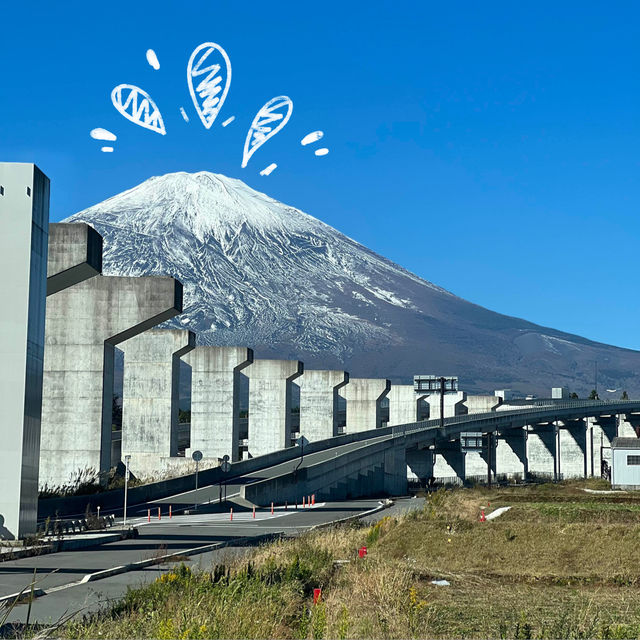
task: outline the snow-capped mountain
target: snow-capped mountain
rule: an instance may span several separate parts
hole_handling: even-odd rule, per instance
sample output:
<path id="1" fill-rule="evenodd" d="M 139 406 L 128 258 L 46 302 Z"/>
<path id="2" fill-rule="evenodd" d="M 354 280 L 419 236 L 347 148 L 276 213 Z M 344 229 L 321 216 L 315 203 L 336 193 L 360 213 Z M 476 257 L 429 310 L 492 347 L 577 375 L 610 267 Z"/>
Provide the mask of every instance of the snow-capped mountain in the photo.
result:
<path id="1" fill-rule="evenodd" d="M 301 358 L 307 367 L 344 367 L 354 376 L 383 376 L 408 383 L 415 373 L 459 374 L 464 390 L 489 391 L 503 387 L 549 395 L 550 386 L 568 386 L 582 395 L 593 387 L 593 360 L 597 360 L 601 385 L 640 393 L 640 352 L 611 347 L 486 310 L 453 295 L 380 256 L 317 219 L 254 190 L 238 180 L 207 172 L 169 174 L 152 179 L 64 220 L 91 224 L 104 238 L 104 273 L 110 275 L 173 275 L 184 284 L 185 312 L 170 324 L 197 331 L 199 344 L 246 345 L 255 348 L 257 357 Z"/>

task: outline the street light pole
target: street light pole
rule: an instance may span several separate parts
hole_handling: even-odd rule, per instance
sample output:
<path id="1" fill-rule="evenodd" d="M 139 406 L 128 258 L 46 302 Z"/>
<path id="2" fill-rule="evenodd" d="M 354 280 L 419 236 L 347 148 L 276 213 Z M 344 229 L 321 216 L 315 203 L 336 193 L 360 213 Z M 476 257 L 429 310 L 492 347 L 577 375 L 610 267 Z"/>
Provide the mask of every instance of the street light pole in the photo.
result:
<path id="1" fill-rule="evenodd" d="M 127 510 L 128 488 L 128 484 L 130 475 L 129 466 L 131 455 L 126 455 L 125 458 L 125 468 L 126 466 L 125 475 L 124 502 L 123 526 L 126 526 L 127 522 Z"/>
<path id="2" fill-rule="evenodd" d="M 445 384 L 445 377 L 440 377 L 440 428 L 443 429 L 444 427 L 444 406 Z"/>

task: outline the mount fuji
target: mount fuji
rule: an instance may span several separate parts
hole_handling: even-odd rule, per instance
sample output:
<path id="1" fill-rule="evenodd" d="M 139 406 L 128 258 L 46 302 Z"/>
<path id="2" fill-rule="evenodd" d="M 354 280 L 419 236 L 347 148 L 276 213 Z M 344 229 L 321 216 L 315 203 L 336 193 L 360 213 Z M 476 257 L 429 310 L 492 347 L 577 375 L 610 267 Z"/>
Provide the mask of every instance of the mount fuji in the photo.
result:
<path id="1" fill-rule="evenodd" d="M 257 357 L 297 358 L 309 368 L 345 368 L 353 376 L 386 377 L 398 382 L 410 382 L 417 372 L 459 376 L 461 389 L 485 393 L 502 388 L 548 396 L 551 386 L 566 386 L 583 396 L 593 388 L 593 361 L 598 362 L 600 388 L 625 389 L 640 396 L 640 352 L 614 347 L 496 313 L 462 299 L 377 254 L 315 218 L 252 189 L 239 180 L 208 172 L 177 173 L 156 177 L 67 218 L 65 222 L 86 222 L 104 236 L 104 274 L 109 275 L 172 275 L 184 284 L 184 313 L 168 324 L 196 331 L 199 344 L 253 346 Z"/>

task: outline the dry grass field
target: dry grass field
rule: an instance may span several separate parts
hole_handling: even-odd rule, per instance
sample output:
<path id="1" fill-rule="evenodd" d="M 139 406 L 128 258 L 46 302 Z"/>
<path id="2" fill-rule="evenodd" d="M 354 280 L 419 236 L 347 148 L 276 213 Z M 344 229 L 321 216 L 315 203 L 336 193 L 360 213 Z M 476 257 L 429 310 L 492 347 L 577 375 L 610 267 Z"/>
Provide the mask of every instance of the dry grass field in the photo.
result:
<path id="1" fill-rule="evenodd" d="M 584 492 L 584 486 L 603 488 L 598 481 L 513 488 L 442 490 L 431 495 L 422 509 L 400 518 L 385 518 L 373 527 L 354 525 L 316 531 L 302 537 L 269 544 L 234 562 L 196 575 L 182 565 L 146 587 L 131 590 L 118 605 L 92 618 L 71 623 L 56 632 L 64 638 L 533 638 L 640 638 L 640 494 L 595 494 Z M 488 511 L 501 506 L 513 507 L 491 522 L 479 522 L 480 507 L 489 503 Z M 323 588 L 320 603 L 313 606 L 313 588 Z M 355 549 L 367 544 L 368 555 L 360 560 Z M 435 586 L 432 580 L 446 579 L 450 586 Z"/>

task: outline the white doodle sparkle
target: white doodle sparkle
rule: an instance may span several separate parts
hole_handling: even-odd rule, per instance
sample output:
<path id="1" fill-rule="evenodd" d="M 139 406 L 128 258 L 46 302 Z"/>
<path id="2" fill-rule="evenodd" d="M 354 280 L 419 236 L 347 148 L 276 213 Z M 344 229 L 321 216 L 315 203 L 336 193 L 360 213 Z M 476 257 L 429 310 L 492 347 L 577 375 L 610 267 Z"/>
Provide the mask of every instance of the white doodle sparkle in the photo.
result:
<path id="1" fill-rule="evenodd" d="M 324 135 L 323 131 L 318 130 L 310 133 L 305 136 L 301 141 L 301 145 L 304 146 L 316 142 L 321 139 Z"/>
<path id="2" fill-rule="evenodd" d="M 110 146 L 105 146 L 101 147 L 101 149 L 102 152 L 109 153 L 114 151 L 114 147 Z"/>
<path id="3" fill-rule="evenodd" d="M 210 129 L 218 114 L 227 96 L 231 82 L 232 72 L 230 60 L 225 50 L 215 43 L 207 42 L 198 46 L 192 53 L 187 66 L 187 78 L 190 94 L 199 117 L 206 129 Z M 200 76 L 204 76 L 202 80 L 196 81 Z"/>
<path id="4" fill-rule="evenodd" d="M 222 121 L 222 126 L 225 127 L 230 124 L 235 120 L 235 116 L 231 116 L 223 122 Z"/>
<path id="5" fill-rule="evenodd" d="M 329 154 L 329 149 L 327 148 L 320 148 L 315 151 L 315 155 L 318 156 L 325 156 Z"/>
<path id="6" fill-rule="evenodd" d="M 189 118 L 185 111 L 183 107 L 180 107 L 180 111 L 183 118 L 187 123 L 189 122 Z"/>
<path id="7" fill-rule="evenodd" d="M 156 52 L 152 49 L 148 49 L 146 53 L 146 58 L 149 65 L 153 67 L 154 70 L 160 70 L 160 64 L 157 57 Z"/>
<path id="8" fill-rule="evenodd" d="M 122 84 L 117 86 L 112 90 L 111 97 L 113 105 L 124 117 L 138 125 L 153 131 L 162 135 L 166 134 L 164 123 L 159 109 L 147 92 L 137 86 L 126 84 Z"/>
<path id="9" fill-rule="evenodd" d="M 94 128 L 90 133 L 90 135 L 93 139 L 107 141 L 117 141 L 117 136 L 111 132 L 103 128 Z"/>
<path id="10" fill-rule="evenodd" d="M 276 163 L 272 163 L 269 165 L 261 171 L 260 170 L 260 175 L 263 176 L 267 176 L 271 174 L 277 167 L 278 166 Z"/>
<path id="11" fill-rule="evenodd" d="M 293 108 L 293 104 L 291 100 L 288 96 L 277 96 L 268 101 L 258 112 L 254 118 L 246 138 L 243 153 L 242 168 L 246 167 L 249 160 L 253 154 L 259 148 L 268 140 L 277 134 L 287 123 L 291 115 Z M 272 124 L 279 121 L 276 127 L 272 127 Z"/>

